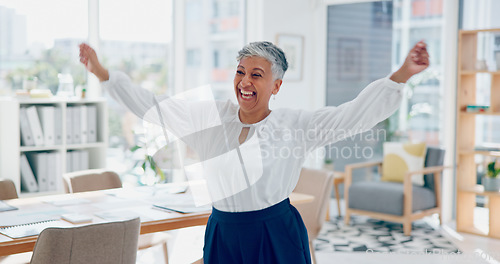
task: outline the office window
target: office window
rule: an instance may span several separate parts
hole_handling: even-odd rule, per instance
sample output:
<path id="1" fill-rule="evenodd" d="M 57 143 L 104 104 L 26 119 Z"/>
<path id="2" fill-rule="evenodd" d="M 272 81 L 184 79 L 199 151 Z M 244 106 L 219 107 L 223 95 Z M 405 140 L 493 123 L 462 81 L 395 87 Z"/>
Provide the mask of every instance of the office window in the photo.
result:
<path id="1" fill-rule="evenodd" d="M 220 100 L 229 99 L 233 99 L 232 88 L 232 82 L 236 65 L 236 61 L 237 51 L 244 45 L 244 32 L 243 28 L 244 20 L 244 0 L 209 0 L 205 1 L 193 0 L 185 0 L 185 42 L 186 56 L 188 60 L 192 57 L 192 50 L 200 51 L 197 57 L 200 61 L 197 65 L 193 65 L 187 60 L 184 79 L 185 89 L 191 89 L 203 85 L 210 84 L 213 89 L 215 98 Z M 191 19 L 196 16 L 198 20 Z"/>
<path id="2" fill-rule="evenodd" d="M 85 69 L 79 65 L 78 53 L 78 44 L 86 39 L 88 35 L 88 5 L 87 0 L 66 1 L 62 0 L 48 0 L 44 1 L 32 0 L 19 1 L 9 0 L 0 0 L 0 95 L 7 95 L 12 94 L 17 90 L 21 90 L 28 80 L 36 80 L 37 88 L 49 88 L 55 95 L 59 83 L 58 74 L 62 73 L 71 75 L 78 94 L 86 81 Z"/>
<path id="3" fill-rule="evenodd" d="M 172 56 L 170 51 L 172 43 L 172 1 L 148 0 L 139 1 L 127 0 L 107 0 L 99 2 L 99 13 L 100 47 L 99 54 L 103 62 L 109 69 L 122 71 L 129 75 L 134 83 L 157 94 L 168 94 L 171 89 L 170 81 L 172 76 L 172 71 L 169 67 Z M 157 127 L 146 124 L 139 118 L 119 105 L 105 94 L 108 99 L 109 133 L 108 166 L 123 175 L 136 176 L 142 185 L 148 180 L 143 178 L 144 173 L 141 168 L 145 153 L 153 153 L 163 144 L 158 144 L 158 140 L 165 142 L 161 132 Z M 128 151 L 135 146 L 143 147 L 135 152 Z"/>
<path id="4" fill-rule="evenodd" d="M 390 132 L 396 136 L 393 140 L 400 140 L 423 141 L 430 145 L 439 145 L 443 144 L 444 118 L 444 104 L 443 89 L 441 81 L 443 73 L 443 63 L 441 59 L 442 43 L 441 38 L 444 21 L 443 17 L 442 0 L 412 0 L 410 4 L 403 0 L 394 0 L 394 14 L 408 14 L 395 17 L 393 31 L 393 70 L 397 69 L 403 62 L 408 52 L 417 41 L 424 40 L 428 45 L 428 51 L 432 60 L 428 69 L 420 74 L 409 80 L 406 86 L 406 93 L 402 107 L 389 120 L 398 125 Z"/>

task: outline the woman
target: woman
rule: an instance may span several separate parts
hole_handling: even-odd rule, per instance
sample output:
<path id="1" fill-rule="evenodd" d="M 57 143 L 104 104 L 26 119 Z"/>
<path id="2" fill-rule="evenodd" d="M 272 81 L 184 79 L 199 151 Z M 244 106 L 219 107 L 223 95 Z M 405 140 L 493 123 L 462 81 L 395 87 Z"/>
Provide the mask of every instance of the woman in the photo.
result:
<path id="1" fill-rule="evenodd" d="M 375 81 L 366 87 L 354 100 L 337 107 L 325 107 L 315 111 L 285 109 L 269 110 L 269 99 L 280 91 L 283 76 L 288 67 L 285 55 L 281 49 L 269 42 L 255 42 L 247 45 L 238 53 L 238 64 L 234 79 L 234 90 L 238 104 L 230 102 L 193 102 L 171 98 L 160 98 L 141 88 L 134 86 L 126 75 L 116 71 L 110 72 L 100 64 L 93 49 L 85 44 L 80 45 L 80 60 L 90 72 L 94 73 L 111 96 L 143 119 L 161 124 L 198 152 L 212 201 L 213 211 L 206 228 L 204 252 L 204 263 L 311 263 L 306 229 L 298 212 L 289 202 L 288 197 L 297 183 L 302 164 L 309 153 L 315 149 L 332 143 L 353 134 L 368 130 L 381 121 L 389 117 L 400 105 L 403 85 L 411 76 L 428 68 L 429 61 L 425 42 L 419 42 L 412 49 L 400 69 L 388 77 Z"/>

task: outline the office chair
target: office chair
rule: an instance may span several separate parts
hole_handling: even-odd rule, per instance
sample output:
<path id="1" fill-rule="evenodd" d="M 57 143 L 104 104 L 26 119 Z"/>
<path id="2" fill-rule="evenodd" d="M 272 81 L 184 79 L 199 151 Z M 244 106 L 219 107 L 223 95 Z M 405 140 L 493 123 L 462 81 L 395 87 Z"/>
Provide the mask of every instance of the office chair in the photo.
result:
<path id="1" fill-rule="evenodd" d="M 48 263 L 71 264 L 97 263 L 106 264 L 131 264 L 136 263 L 138 240 L 140 229 L 140 218 L 133 219 L 124 221 L 94 224 L 70 228 L 46 228 L 40 234 L 36 242 L 30 264 L 44 264 Z"/>
<path id="2" fill-rule="evenodd" d="M 306 168 L 302 168 L 299 180 L 295 189 L 294 192 L 296 192 L 313 195 L 314 199 L 312 203 L 294 205 L 301 215 L 308 232 L 311 255 L 313 263 L 316 263 L 315 253 L 312 241 L 317 238 L 320 231 L 325 220 L 331 192 L 333 184 L 333 172 L 325 170 L 319 170 Z"/>
<path id="3" fill-rule="evenodd" d="M 17 191 L 15 185 L 12 180 L 6 179 L 0 179 L 0 200 L 16 199 L 18 196 Z"/>
<path id="4" fill-rule="evenodd" d="M 122 183 L 117 173 L 100 169 L 91 169 L 93 170 L 87 170 L 67 173 L 63 176 L 65 191 L 73 193 L 118 188 L 122 188 Z M 151 234 L 144 234 L 139 237 L 138 248 L 140 250 L 147 249 L 162 244 L 165 259 L 165 263 L 168 264 L 168 258 L 167 241 L 169 237 L 166 233 L 153 233 Z"/>

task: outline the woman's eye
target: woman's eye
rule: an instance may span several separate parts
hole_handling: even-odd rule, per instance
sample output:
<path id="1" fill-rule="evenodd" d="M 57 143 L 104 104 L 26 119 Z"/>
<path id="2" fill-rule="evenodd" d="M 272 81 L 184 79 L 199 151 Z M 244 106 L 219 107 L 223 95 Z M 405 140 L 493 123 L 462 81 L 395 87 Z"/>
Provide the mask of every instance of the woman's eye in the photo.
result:
<path id="1" fill-rule="evenodd" d="M 262 77 L 262 75 L 260 74 L 253 74 L 254 77 Z"/>
<path id="2" fill-rule="evenodd" d="M 245 74 L 243 72 L 238 70 L 236 73 L 240 75 L 241 75 Z"/>

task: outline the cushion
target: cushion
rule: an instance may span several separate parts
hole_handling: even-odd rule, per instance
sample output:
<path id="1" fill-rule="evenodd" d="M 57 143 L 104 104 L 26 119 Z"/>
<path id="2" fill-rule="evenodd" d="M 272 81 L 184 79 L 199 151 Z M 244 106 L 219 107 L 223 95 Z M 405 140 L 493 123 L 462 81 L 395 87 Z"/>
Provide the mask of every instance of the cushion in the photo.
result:
<path id="1" fill-rule="evenodd" d="M 383 149 L 384 154 L 381 181 L 403 182 L 405 174 L 409 171 L 414 171 L 423 169 L 426 150 L 426 146 L 425 142 L 418 143 L 384 142 Z M 422 186 L 424 185 L 423 175 L 414 175 L 412 178 L 412 182 L 417 185 Z"/>
<path id="2" fill-rule="evenodd" d="M 425 162 L 425 167 L 442 166 L 444 163 L 445 151 L 443 148 L 430 146 L 427 148 L 427 152 Z M 425 174 L 424 177 L 424 186 L 429 188 L 434 191 L 434 174 Z"/>
<path id="3" fill-rule="evenodd" d="M 363 182 L 357 182 L 352 184 L 349 189 L 349 208 L 368 211 L 402 216 L 404 212 L 404 189 L 403 184 L 394 182 L 370 181 L 365 181 Z M 435 195 L 433 191 L 428 188 L 419 186 L 413 185 L 412 192 L 412 212 L 434 208 L 436 205 Z"/>

